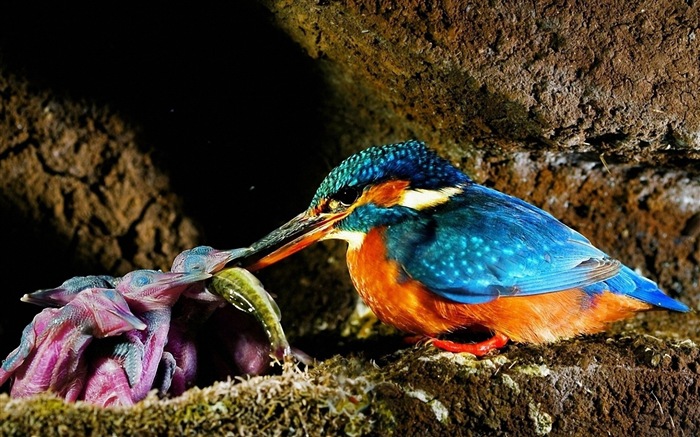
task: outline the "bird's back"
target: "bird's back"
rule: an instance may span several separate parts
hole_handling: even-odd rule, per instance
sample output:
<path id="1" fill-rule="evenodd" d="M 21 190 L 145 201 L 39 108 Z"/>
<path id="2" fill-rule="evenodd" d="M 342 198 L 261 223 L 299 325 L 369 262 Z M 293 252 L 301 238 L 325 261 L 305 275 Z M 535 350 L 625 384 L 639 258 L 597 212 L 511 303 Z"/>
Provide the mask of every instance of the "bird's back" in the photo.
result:
<path id="1" fill-rule="evenodd" d="M 516 341 L 542 342 L 583 333 L 600 332 L 611 322 L 625 318 L 637 311 L 658 307 L 679 311 L 688 311 L 686 306 L 664 294 L 655 283 L 641 276 L 595 247 L 583 236 L 544 211 L 525 202 L 486 187 L 475 184 L 467 187 L 459 197 L 432 210 L 407 216 L 402 222 L 370 230 L 359 248 L 348 251 L 348 265 L 356 287 L 373 310 L 388 323 L 407 331 L 431 335 L 476 324 L 504 333 Z"/>

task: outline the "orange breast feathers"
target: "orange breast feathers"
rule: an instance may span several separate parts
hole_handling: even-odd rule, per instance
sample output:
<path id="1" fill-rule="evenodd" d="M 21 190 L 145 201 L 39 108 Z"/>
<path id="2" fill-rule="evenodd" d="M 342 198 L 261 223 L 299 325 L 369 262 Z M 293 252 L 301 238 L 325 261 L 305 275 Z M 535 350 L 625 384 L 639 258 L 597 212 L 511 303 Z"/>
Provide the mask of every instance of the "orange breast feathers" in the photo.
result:
<path id="1" fill-rule="evenodd" d="M 502 334 L 517 342 L 543 343 L 578 335 L 603 331 L 609 323 L 627 318 L 637 311 L 651 309 L 650 305 L 629 297 L 607 292 L 591 296 L 578 288 L 533 296 L 503 297 L 483 304 L 466 304 L 450 301 L 430 291 L 419 282 L 407 276 L 397 261 L 387 260 L 382 227 L 368 232 L 360 248 L 348 249 L 347 262 L 352 280 L 361 297 L 381 321 L 407 333 L 434 336 L 473 326 L 480 326 Z"/>

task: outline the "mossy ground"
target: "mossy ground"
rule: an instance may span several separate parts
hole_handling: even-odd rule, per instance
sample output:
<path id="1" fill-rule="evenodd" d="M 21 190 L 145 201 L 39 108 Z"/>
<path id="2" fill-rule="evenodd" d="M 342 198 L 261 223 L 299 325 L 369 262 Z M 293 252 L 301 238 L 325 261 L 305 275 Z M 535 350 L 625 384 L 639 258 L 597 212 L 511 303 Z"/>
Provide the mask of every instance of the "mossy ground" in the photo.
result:
<path id="1" fill-rule="evenodd" d="M 131 408 L 99 408 L 82 403 L 70 404 L 48 396 L 17 400 L 0 395 L 0 434 L 5 435 L 295 435 L 594 435 L 607 432 L 613 435 L 691 435 L 697 432 L 700 421 L 698 349 L 692 341 L 664 340 L 647 335 L 591 336 L 547 346 L 508 346 L 501 352 L 479 359 L 467 354 L 444 353 L 426 345 L 396 349 L 377 359 L 367 359 L 363 354 L 337 355 L 304 369 L 288 363 L 271 375 L 218 382 L 208 387 L 192 389 L 179 398 L 160 400 L 154 394 Z"/>
<path id="2" fill-rule="evenodd" d="M 697 2 L 622 2 L 589 7 L 554 1 L 492 3 L 483 7 L 425 7 L 426 2 L 235 2 L 236 9 L 144 6 L 111 10 L 26 5 L 0 15 L 0 173 L 4 252 L 1 333 L 2 354 L 12 349 L 36 310 L 18 302 L 21 295 L 80 274 L 122 273 L 133 268 L 166 268 L 178 251 L 203 242 L 221 249 L 244 246 L 302 210 L 325 173 L 341 159 L 366 146 L 416 138 L 424 140 L 479 181 L 540 206 L 590 238 L 599 247 L 658 282 L 670 294 L 699 310 L 700 256 L 698 161 L 698 89 Z M 276 368 L 269 376 L 215 383 L 170 400 L 148 399 L 131 409 L 103 409 L 44 397 L 17 401 L 0 394 L 0 433 L 11 435 L 191 435 L 200 434 L 327 435 L 698 435 L 698 314 L 647 313 L 614 326 L 608 333 L 544 346 L 511 345 L 483 360 L 408 345 L 368 319 L 352 319 L 357 297 L 348 279 L 342 244 L 323 243 L 259 274 L 267 289 L 276 295 L 290 341 L 320 360 L 309 370 Z"/>

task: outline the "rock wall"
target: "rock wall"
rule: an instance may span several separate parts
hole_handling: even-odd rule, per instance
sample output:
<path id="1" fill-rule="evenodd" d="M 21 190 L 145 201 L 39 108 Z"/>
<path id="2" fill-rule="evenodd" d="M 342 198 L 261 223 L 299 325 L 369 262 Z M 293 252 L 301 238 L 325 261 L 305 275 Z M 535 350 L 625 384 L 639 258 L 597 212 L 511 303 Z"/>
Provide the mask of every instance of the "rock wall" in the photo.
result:
<path id="1" fill-rule="evenodd" d="M 344 157 L 367 146 L 421 138 L 480 182 L 538 205 L 589 237 L 597 246 L 658 282 L 666 292 L 697 309 L 700 302 L 700 155 L 698 5 L 692 2 L 620 2 L 591 5 L 562 1 L 469 3 L 448 1 L 262 1 L 204 8 L 140 6 L 140 10 L 17 6 L 0 17 L 0 207 L 4 256 L 0 355 L 12 350 L 36 309 L 17 301 L 23 293 L 56 285 L 75 274 L 122 273 L 134 268 L 166 268 L 179 251 L 200 243 L 225 248 L 245 246 L 305 208 L 321 178 Z M 29 434 L 55 429 L 64 434 L 101 433 L 165 435 L 204 432 L 251 432 L 285 435 L 499 434 L 552 435 L 588 434 L 689 435 L 698 433 L 698 314 L 647 313 L 613 326 L 608 333 L 548 346 L 511 345 L 484 360 L 441 354 L 428 347 L 408 348 L 358 307 L 344 264 L 344 244 L 322 243 L 260 273 L 260 278 L 277 299 L 291 341 L 321 361 L 308 373 L 277 369 L 272 376 L 193 390 L 180 399 L 162 401 L 152 398 L 134 409 L 98 411 L 45 398 L 17 402 L 0 394 L 0 429 L 7 434 Z"/>

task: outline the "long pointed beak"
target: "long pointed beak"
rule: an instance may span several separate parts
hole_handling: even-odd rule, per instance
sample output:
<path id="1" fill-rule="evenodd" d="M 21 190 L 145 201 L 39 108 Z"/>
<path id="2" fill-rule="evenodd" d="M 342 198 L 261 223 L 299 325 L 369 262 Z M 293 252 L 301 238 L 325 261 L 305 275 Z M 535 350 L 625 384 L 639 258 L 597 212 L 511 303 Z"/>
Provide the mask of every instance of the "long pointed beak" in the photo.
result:
<path id="1" fill-rule="evenodd" d="M 59 287 L 52 289 L 44 289 L 23 295 L 20 299 L 21 301 L 45 307 L 60 307 L 71 301 L 76 293 L 61 287 Z"/>
<path id="2" fill-rule="evenodd" d="M 136 316 L 130 312 L 122 308 L 114 308 L 112 309 L 108 309 L 109 312 L 115 315 L 120 318 L 134 329 L 139 330 L 144 330 L 147 326 L 143 321 Z M 125 332 L 128 329 L 124 329 Z"/>
<path id="3" fill-rule="evenodd" d="M 176 287 L 203 281 L 211 277 L 212 274 L 205 272 L 172 273 L 166 271 L 165 275 L 169 275 L 157 279 L 154 283 L 150 284 L 149 287 L 163 286 L 172 287 Z"/>
<path id="4" fill-rule="evenodd" d="M 309 211 L 305 211 L 266 236 L 251 245 L 251 251 L 238 260 L 238 264 L 250 271 L 259 270 L 285 258 L 307 247 L 322 238 L 332 230 L 335 223 L 347 215 L 347 213 L 331 214 L 323 214 L 315 216 L 310 215 Z"/>
<path id="5" fill-rule="evenodd" d="M 189 273 L 181 273 L 165 272 L 155 278 L 155 280 L 145 285 L 134 288 L 124 293 L 132 298 L 137 296 L 144 301 L 148 299 L 159 299 L 163 297 L 177 292 L 181 292 L 183 288 L 196 283 L 201 282 L 211 277 L 210 273 L 196 271 Z"/>
<path id="6" fill-rule="evenodd" d="M 234 261 L 244 257 L 251 252 L 251 248 L 240 248 L 229 250 L 218 251 L 215 255 L 216 260 L 209 272 L 213 274 L 220 271 L 228 264 Z"/>

